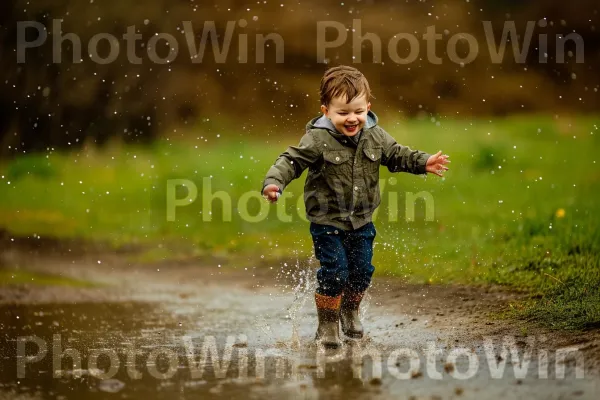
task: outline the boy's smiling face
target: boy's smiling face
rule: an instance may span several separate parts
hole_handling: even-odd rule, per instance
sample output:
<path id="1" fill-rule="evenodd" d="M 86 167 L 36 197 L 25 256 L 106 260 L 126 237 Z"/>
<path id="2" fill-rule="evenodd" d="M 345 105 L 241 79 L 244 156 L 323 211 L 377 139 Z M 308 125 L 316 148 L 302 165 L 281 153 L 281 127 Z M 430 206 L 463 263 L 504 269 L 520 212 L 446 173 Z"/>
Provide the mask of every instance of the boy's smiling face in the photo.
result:
<path id="1" fill-rule="evenodd" d="M 348 103 L 345 95 L 333 98 L 328 106 L 321 105 L 321 110 L 325 116 L 331 120 L 337 131 L 347 136 L 355 136 L 364 126 L 367 119 L 367 113 L 370 109 L 371 105 L 365 94 L 361 94 Z"/>

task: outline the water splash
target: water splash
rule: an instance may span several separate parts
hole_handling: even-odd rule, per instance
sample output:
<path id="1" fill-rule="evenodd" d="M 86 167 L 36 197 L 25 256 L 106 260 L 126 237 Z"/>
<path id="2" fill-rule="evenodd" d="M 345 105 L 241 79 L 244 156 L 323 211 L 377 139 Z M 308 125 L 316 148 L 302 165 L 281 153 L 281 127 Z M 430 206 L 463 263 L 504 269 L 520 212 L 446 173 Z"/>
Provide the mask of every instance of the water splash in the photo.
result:
<path id="1" fill-rule="evenodd" d="M 288 314 L 292 323 L 292 336 L 290 340 L 290 345 L 292 349 L 300 349 L 300 338 L 298 330 L 299 324 L 299 312 L 303 307 L 308 299 L 311 298 L 317 285 L 316 278 L 312 266 L 314 258 L 311 258 L 307 266 L 303 268 L 297 260 L 296 265 L 297 269 L 292 276 L 296 283 L 294 287 L 293 287 L 294 299 L 288 309 Z"/>
<path id="2" fill-rule="evenodd" d="M 275 343 L 277 340 L 273 331 L 271 327 L 264 316 L 260 315 L 256 317 L 256 321 L 258 328 L 260 328 L 263 333 L 269 338 L 271 342 Z"/>

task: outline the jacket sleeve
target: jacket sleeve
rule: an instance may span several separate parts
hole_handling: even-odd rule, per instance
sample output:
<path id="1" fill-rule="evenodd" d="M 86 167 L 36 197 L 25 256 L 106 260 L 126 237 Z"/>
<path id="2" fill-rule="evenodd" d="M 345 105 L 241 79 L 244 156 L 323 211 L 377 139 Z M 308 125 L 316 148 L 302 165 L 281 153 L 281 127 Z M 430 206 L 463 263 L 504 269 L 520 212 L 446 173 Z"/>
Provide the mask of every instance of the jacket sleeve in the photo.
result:
<path id="1" fill-rule="evenodd" d="M 415 174 L 426 174 L 426 164 L 430 154 L 417 150 L 413 150 L 409 147 L 398 144 L 394 138 L 382 129 L 384 135 L 383 146 L 382 165 L 386 166 L 390 172 L 407 172 Z"/>
<path id="2" fill-rule="evenodd" d="M 292 180 L 300 177 L 303 171 L 318 160 L 321 155 L 321 152 L 312 133 L 309 131 L 302 137 L 298 146 L 291 146 L 277 158 L 274 164 L 269 169 L 263 182 L 261 193 L 267 185 L 274 184 L 279 187 L 281 193 Z"/>

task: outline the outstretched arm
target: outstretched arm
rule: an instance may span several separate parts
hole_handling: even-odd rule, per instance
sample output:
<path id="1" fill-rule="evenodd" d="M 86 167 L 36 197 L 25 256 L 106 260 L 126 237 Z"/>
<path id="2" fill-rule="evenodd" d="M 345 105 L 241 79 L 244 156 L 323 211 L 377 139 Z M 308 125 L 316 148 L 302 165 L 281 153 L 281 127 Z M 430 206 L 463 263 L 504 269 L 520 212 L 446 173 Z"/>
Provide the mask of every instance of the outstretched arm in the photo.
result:
<path id="1" fill-rule="evenodd" d="M 287 150 L 280 155 L 269 170 L 263 183 L 262 193 L 271 201 L 276 201 L 278 196 L 292 180 L 301 176 L 303 171 L 318 160 L 320 156 L 320 151 L 315 143 L 315 139 L 311 133 L 307 132 L 302 138 L 298 146 L 289 146 Z"/>
<path id="2" fill-rule="evenodd" d="M 385 131 L 384 146 L 382 160 L 382 164 L 388 167 L 391 172 L 409 172 L 415 174 L 419 174 L 432 173 L 441 177 L 443 176 L 443 173 L 449 169 L 446 164 L 450 163 L 449 156 L 444 154 L 440 151 L 433 155 L 417 150 L 413 150 L 408 147 L 398 144 L 395 139 Z"/>
<path id="3" fill-rule="evenodd" d="M 384 131 L 383 153 L 382 158 L 382 165 L 386 165 L 390 172 L 407 172 L 415 174 L 426 174 L 426 170 L 427 160 L 429 159 L 430 155 L 424 152 L 410 149 L 409 147 L 398 144 L 394 138 L 386 132 Z"/>

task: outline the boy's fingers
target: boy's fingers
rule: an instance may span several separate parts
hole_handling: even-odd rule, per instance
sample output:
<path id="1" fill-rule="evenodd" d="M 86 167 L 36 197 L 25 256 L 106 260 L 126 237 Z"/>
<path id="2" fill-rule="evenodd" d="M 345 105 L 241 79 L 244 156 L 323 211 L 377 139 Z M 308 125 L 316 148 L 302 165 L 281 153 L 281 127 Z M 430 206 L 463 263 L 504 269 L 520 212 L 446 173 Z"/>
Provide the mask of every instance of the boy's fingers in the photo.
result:
<path id="1" fill-rule="evenodd" d="M 273 202 L 277 201 L 278 195 L 278 187 L 268 188 L 269 187 L 265 188 L 264 195 L 265 199 L 269 201 L 269 202 Z"/>
<path id="2" fill-rule="evenodd" d="M 427 165 L 429 165 L 437 163 L 440 157 L 441 153 L 441 151 L 438 151 L 437 153 L 430 156 L 427 160 Z"/>
<path id="3" fill-rule="evenodd" d="M 269 200 L 272 202 L 276 202 L 280 196 L 278 189 L 269 193 Z"/>

